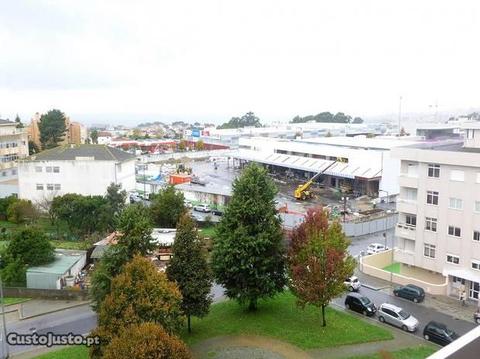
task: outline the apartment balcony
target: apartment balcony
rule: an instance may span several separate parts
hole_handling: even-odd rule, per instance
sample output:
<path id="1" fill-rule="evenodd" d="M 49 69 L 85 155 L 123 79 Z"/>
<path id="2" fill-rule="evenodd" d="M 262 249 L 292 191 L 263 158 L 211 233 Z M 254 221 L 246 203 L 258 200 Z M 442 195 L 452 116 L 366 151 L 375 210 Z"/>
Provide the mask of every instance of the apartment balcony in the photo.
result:
<path id="1" fill-rule="evenodd" d="M 395 235 L 398 237 L 405 238 L 411 240 L 416 240 L 416 226 L 411 225 L 404 223 L 397 223 L 397 225 L 395 231 Z"/>
<path id="2" fill-rule="evenodd" d="M 418 175 L 413 174 L 409 174 L 403 173 L 405 174 L 400 174 L 399 179 L 399 186 L 402 187 L 418 188 L 418 187 L 419 182 Z"/>
<path id="3" fill-rule="evenodd" d="M 414 214 L 418 213 L 417 212 L 417 202 L 414 200 L 408 200 L 400 198 L 398 199 L 397 200 L 397 211 L 400 212 Z"/>
<path id="4" fill-rule="evenodd" d="M 415 253 L 411 251 L 396 248 L 394 254 L 394 262 L 398 262 L 413 266 L 415 263 Z"/>

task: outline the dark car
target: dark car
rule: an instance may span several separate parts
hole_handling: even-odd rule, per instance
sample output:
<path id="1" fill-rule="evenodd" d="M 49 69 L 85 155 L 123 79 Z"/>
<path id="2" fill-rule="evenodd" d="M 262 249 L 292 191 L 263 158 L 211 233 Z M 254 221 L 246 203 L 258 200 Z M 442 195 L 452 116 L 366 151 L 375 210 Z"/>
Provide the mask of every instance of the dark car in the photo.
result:
<path id="1" fill-rule="evenodd" d="M 223 211 L 222 211 L 218 209 L 212 209 L 211 212 L 214 215 L 219 216 L 223 216 Z"/>
<path id="2" fill-rule="evenodd" d="M 474 314 L 474 321 L 478 324 L 480 324 L 480 309 L 478 309 Z"/>
<path id="3" fill-rule="evenodd" d="M 454 331 L 448 329 L 446 325 L 435 321 L 430 321 L 425 327 L 423 331 L 423 335 L 425 339 L 436 343 L 443 346 L 447 345 L 451 343 L 459 337 Z"/>
<path id="4" fill-rule="evenodd" d="M 411 284 L 407 284 L 407 285 L 395 288 L 393 291 L 394 295 L 400 297 L 411 300 L 416 303 L 423 301 L 425 296 L 425 293 L 423 289 L 417 286 Z"/>
<path id="5" fill-rule="evenodd" d="M 352 292 L 347 295 L 345 301 L 345 306 L 346 308 L 368 316 L 373 316 L 377 310 L 375 305 L 369 298 L 362 295 L 358 293 Z"/>

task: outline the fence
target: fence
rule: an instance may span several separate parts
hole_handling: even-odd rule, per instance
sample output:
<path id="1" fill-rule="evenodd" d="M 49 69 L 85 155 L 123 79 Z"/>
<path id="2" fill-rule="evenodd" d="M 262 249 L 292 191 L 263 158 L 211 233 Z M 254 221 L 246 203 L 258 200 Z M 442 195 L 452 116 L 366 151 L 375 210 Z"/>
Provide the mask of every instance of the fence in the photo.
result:
<path id="1" fill-rule="evenodd" d="M 23 288 L 19 287 L 4 287 L 3 289 L 5 297 L 15 297 L 38 298 L 48 299 L 69 300 L 88 300 L 88 290 L 82 290 L 76 289 L 68 290 L 46 289 Z"/>
<path id="2" fill-rule="evenodd" d="M 398 220 L 398 214 L 391 214 L 386 216 L 374 219 L 361 222 L 350 222 L 342 223 L 343 229 L 346 235 L 350 237 L 354 237 L 359 236 L 370 234 L 394 228 Z"/>

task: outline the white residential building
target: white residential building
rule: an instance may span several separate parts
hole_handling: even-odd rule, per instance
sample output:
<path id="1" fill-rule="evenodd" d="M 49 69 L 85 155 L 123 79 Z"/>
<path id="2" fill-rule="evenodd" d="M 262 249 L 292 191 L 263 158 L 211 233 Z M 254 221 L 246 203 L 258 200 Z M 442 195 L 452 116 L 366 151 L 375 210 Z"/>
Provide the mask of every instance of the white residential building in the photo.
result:
<path id="1" fill-rule="evenodd" d="M 397 204 L 399 215 L 399 222 L 396 229 L 396 249 L 394 257 L 395 261 L 443 275 L 447 280 L 444 294 L 458 296 L 460 291 L 465 290 L 468 297 L 478 301 L 480 290 L 480 125 L 471 125 L 465 129 L 465 142 L 456 140 L 438 142 L 393 149 L 392 155 L 401 160 L 401 173 L 399 178 L 400 194 Z"/>
<path id="2" fill-rule="evenodd" d="M 108 147 L 104 145 L 65 145 L 41 152 L 19 162 L 18 170 L 19 180 L 19 198 L 31 200 L 35 203 L 43 203 L 50 200 L 54 197 L 68 193 L 75 193 L 83 195 L 104 195 L 108 186 L 112 183 L 121 184 L 122 189 L 129 191 L 135 189 L 135 157 L 130 154 L 119 149 Z"/>

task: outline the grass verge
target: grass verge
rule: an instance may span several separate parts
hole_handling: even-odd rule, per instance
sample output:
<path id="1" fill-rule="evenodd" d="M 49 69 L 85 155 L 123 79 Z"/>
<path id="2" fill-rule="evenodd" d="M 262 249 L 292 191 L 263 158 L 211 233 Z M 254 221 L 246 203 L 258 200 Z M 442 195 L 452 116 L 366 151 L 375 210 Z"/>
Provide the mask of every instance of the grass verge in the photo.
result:
<path id="1" fill-rule="evenodd" d="M 383 268 L 383 270 L 393 273 L 398 274 L 400 274 L 401 266 L 401 264 L 399 263 L 393 263 Z"/>
<path id="2" fill-rule="evenodd" d="M 389 352 L 382 352 L 386 354 L 382 356 L 381 352 L 370 355 L 362 356 L 355 356 L 347 358 L 349 359 L 381 359 L 385 358 L 400 359 L 425 359 L 436 351 L 435 347 L 420 345 L 419 346 L 402 349 L 397 351 Z M 385 356 L 387 355 L 391 356 Z"/>
<path id="3" fill-rule="evenodd" d="M 36 357 L 34 359 L 62 359 L 66 358 L 73 359 L 87 359 L 89 350 L 86 346 L 69 346 L 58 350 L 49 352 Z"/>
<path id="4" fill-rule="evenodd" d="M 20 303 L 25 302 L 31 299 L 31 298 L 13 297 L 4 297 L 4 304 L 7 305 L 19 304 Z"/>
<path id="5" fill-rule="evenodd" d="M 349 314 L 327 307 L 326 314 L 327 327 L 322 327 L 320 310 L 312 306 L 308 306 L 302 309 L 297 306 L 295 297 L 288 291 L 271 299 L 260 302 L 257 312 L 248 312 L 235 301 L 228 301 L 212 305 L 209 315 L 202 319 L 192 318 L 192 332 L 190 336 L 185 330 L 181 335 L 184 341 L 190 346 L 209 338 L 225 335 L 255 335 L 271 337 L 291 344 L 303 349 L 320 348 L 392 339 L 391 332 L 375 325 L 370 324 Z"/>

